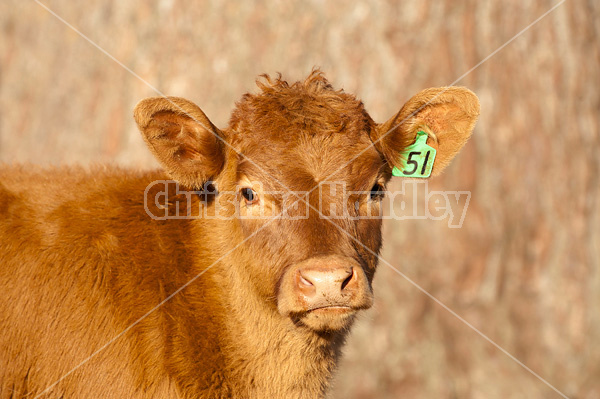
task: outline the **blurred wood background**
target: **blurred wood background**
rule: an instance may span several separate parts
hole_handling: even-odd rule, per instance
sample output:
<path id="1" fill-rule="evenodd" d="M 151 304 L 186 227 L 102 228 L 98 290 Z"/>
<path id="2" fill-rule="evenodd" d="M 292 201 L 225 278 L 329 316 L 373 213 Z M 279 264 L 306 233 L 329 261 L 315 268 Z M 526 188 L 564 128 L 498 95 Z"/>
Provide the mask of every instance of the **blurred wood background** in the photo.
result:
<path id="1" fill-rule="evenodd" d="M 444 175 L 430 181 L 429 190 L 470 190 L 472 195 L 462 228 L 449 229 L 445 220 L 386 220 L 383 258 L 570 398 L 600 398 L 600 140 L 599 136 L 600 2 L 568 0 L 455 84 L 469 87 L 480 96 L 482 111 L 474 136 Z M 106 1 L 95 4 L 74 3 L 66 0 L 42 0 L 45 5 L 162 93 L 186 97 L 198 103 L 217 126 L 225 126 L 235 101 L 245 92 L 255 90 L 254 79 L 259 74 L 281 72 L 291 80 L 301 79 L 316 65 L 322 68 L 335 86 L 360 96 L 376 121 L 384 121 L 414 94 L 425 87 L 449 85 L 555 5 L 557 1 L 517 1 L 433 0 L 328 2 L 318 1 Z M 138 100 L 158 93 L 77 34 L 34 1 L 4 0 L 0 5 L 0 162 L 29 162 L 45 164 L 110 162 L 137 168 L 157 167 L 134 125 L 131 111 Z M 359 322 L 350 338 L 331 398 L 552 398 L 560 396 L 383 263 L 375 279 L 376 305 Z M 390 189 L 401 189 L 401 181 L 395 181 Z"/>

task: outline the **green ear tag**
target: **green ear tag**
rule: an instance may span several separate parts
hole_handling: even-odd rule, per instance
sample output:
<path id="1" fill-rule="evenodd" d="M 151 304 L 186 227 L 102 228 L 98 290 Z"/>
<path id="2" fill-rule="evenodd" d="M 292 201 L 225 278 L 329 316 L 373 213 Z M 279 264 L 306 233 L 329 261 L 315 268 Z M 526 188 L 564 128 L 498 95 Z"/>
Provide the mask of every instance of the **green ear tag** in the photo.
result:
<path id="1" fill-rule="evenodd" d="M 400 176 L 416 178 L 428 178 L 431 174 L 436 154 L 436 150 L 427 144 L 428 134 L 418 130 L 415 143 L 407 147 L 402 155 L 403 161 L 402 171 L 395 167 L 394 167 L 392 171 L 393 176 Z"/>

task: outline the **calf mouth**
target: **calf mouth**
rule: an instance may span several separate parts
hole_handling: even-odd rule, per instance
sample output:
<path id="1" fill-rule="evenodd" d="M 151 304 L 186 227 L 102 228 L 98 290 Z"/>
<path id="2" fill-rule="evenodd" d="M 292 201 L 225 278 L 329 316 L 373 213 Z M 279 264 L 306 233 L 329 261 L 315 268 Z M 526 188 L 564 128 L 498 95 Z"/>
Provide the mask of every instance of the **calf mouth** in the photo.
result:
<path id="1" fill-rule="evenodd" d="M 327 306 L 324 306 L 316 307 L 312 309 L 309 309 L 307 313 L 309 312 L 329 314 L 343 314 L 352 312 L 356 312 L 359 310 L 357 309 L 353 309 L 352 307 L 344 305 L 331 305 Z"/>
<path id="2" fill-rule="evenodd" d="M 303 312 L 294 313 L 289 315 L 292 321 L 298 326 L 302 326 L 318 332 L 333 332 L 346 330 L 350 328 L 354 321 L 358 310 L 348 306 L 326 306 L 313 309 Z"/>
<path id="3" fill-rule="evenodd" d="M 372 302 L 368 301 L 360 305 L 354 305 L 343 303 L 320 304 L 316 306 L 303 310 L 297 310 L 290 312 L 286 315 L 298 326 L 307 327 L 315 331 L 328 331 L 332 332 L 346 330 L 352 326 L 357 314 L 361 311 L 369 308 Z"/>
<path id="4" fill-rule="evenodd" d="M 323 298 L 312 303 L 305 302 L 302 297 L 295 297 L 293 308 L 287 308 L 286 304 L 289 304 L 289 298 L 279 298 L 278 308 L 280 314 L 285 317 L 289 317 L 296 325 L 307 327 L 316 331 L 335 331 L 347 329 L 351 326 L 357 314 L 361 311 L 370 308 L 372 304 L 372 295 L 369 291 L 358 301 L 354 298 Z"/>

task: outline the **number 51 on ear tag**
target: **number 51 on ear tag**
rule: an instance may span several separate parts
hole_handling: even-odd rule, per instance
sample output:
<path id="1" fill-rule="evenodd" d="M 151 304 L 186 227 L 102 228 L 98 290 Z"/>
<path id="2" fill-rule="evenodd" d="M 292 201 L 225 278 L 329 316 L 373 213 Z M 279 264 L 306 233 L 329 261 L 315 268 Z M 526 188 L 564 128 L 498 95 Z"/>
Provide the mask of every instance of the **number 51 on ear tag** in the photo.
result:
<path id="1" fill-rule="evenodd" d="M 392 172 L 393 176 L 400 176 L 418 178 L 428 178 L 431 174 L 436 154 L 436 150 L 427 144 L 428 134 L 422 131 L 418 131 L 416 138 L 415 143 L 407 147 L 402 155 L 405 160 L 401 170 L 395 167 L 393 168 Z"/>

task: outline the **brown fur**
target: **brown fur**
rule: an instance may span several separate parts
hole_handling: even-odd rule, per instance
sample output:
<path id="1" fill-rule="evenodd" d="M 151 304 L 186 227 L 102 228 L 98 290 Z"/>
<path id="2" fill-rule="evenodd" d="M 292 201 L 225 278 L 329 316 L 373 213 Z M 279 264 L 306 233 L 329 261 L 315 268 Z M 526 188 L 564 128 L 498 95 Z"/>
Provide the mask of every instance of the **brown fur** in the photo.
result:
<path id="1" fill-rule="evenodd" d="M 334 90 L 319 71 L 314 71 L 305 82 L 289 84 L 279 78 L 260 81 L 261 93 L 244 95 L 234 111 L 228 129 L 217 130 L 198 107 L 186 100 L 172 97 L 143 100 L 135 109 L 135 118 L 146 141 L 167 172 L 137 172 L 105 167 L 41 170 L 31 166 L 4 167 L 0 175 L 0 398 L 34 397 L 40 393 L 53 398 L 323 398 L 340 354 L 341 347 L 356 312 L 372 304 L 371 284 L 381 244 L 381 220 L 323 219 L 315 210 L 320 202 L 342 206 L 342 197 L 316 189 L 286 213 L 308 214 L 307 220 L 271 219 L 297 198 L 267 192 L 309 191 L 325 180 L 345 182 L 348 190 L 369 191 L 374 184 L 386 184 L 402 150 L 414 140 L 417 127 L 426 124 L 436 137 L 439 156 L 434 170 L 439 173 L 469 137 L 478 112 L 477 98 L 466 89 L 451 88 L 434 99 L 439 89 L 422 92 L 406 104 L 396 117 L 381 126 L 373 122 L 356 97 Z M 170 178 L 191 189 L 200 189 L 208 179 L 220 190 L 218 196 L 190 196 L 192 207 L 210 214 L 251 216 L 258 209 L 241 198 L 239 184 L 253 188 L 268 217 L 260 219 L 208 218 L 153 220 L 144 211 L 144 192 L 151 182 Z M 297 277 L 307 267 L 320 271 L 352 265 L 352 289 L 343 295 L 325 299 L 333 307 L 312 311 L 296 291 Z M 359 198 L 358 215 L 380 205 L 366 195 Z M 167 201 L 185 206 L 184 195 L 172 192 Z M 366 250 L 341 232 L 341 228 L 366 246 Z M 151 200 L 149 209 L 156 214 L 163 212 Z M 409 116 L 405 124 L 393 129 L 398 121 Z M 152 199 L 158 188 L 149 189 Z"/>

